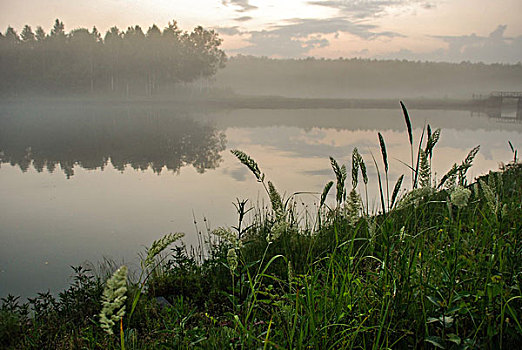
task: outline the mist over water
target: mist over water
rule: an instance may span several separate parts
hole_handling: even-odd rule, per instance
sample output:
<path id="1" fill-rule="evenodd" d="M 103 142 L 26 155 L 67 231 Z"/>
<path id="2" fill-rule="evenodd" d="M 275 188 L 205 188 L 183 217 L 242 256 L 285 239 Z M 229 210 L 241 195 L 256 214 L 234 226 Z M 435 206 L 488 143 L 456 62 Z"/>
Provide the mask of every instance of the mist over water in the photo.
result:
<path id="1" fill-rule="evenodd" d="M 513 65 L 495 64 L 489 65 L 467 62 L 453 63 L 394 60 L 340 59 L 330 60 L 310 58 L 304 59 L 272 59 L 265 57 L 239 56 L 230 58 L 225 68 L 218 71 L 214 83 L 215 87 L 228 88 L 240 94 L 316 98 L 400 99 L 413 98 L 440 99 L 471 99 L 474 94 L 486 95 L 494 91 L 522 91 L 522 64 Z"/>
<path id="2" fill-rule="evenodd" d="M 266 202 L 265 195 L 253 176 L 228 150 L 239 149 L 252 156 L 280 191 L 289 195 L 297 191 L 320 192 L 326 182 L 333 179 L 328 157 L 332 156 L 350 168 L 352 147 L 358 147 L 368 166 L 371 190 L 376 190 L 376 180 L 370 152 L 379 157 L 377 132 L 381 132 L 386 140 L 390 162 L 390 183 L 402 174 L 406 174 L 405 185 L 409 184 L 409 170 L 400 161 L 409 162 L 409 145 L 401 109 L 371 109 L 261 110 L 247 109 L 225 110 L 192 110 L 188 108 L 121 107 L 65 105 L 48 107 L 12 104 L 3 106 L 0 112 L 0 148 L 1 152 L 0 183 L 0 240 L 0 295 L 17 294 L 27 297 L 48 289 L 55 292 L 65 287 L 72 271 L 68 266 L 83 264 L 86 260 L 97 262 L 105 256 L 137 266 L 137 253 L 168 232 L 186 232 L 186 244 L 197 243 L 197 231 L 236 224 L 233 203 L 236 198 L 249 198 L 251 204 Z M 456 162 L 460 162 L 471 148 L 480 143 L 481 149 L 469 173 L 473 177 L 498 167 L 500 161 L 508 162 L 512 157 L 507 141 L 520 148 L 522 128 L 520 123 L 505 123 L 461 111 L 410 110 L 416 142 L 425 123 L 442 128 L 441 140 L 435 149 L 433 164 L 438 179 Z M 300 196 L 301 209 L 315 210 L 316 195 Z M 377 209 L 376 193 L 371 192 L 370 202 Z M 198 223 L 195 229 L 193 215 Z"/>

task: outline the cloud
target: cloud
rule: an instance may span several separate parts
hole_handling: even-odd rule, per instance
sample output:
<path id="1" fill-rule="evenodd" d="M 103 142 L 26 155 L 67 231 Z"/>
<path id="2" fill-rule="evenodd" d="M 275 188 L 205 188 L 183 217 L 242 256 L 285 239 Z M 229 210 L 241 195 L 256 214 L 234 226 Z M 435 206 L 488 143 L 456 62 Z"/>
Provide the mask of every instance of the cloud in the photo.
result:
<path id="1" fill-rule="evenodd" d="M 466 36 L 441 36 L 435 37 L 444 41 L 450 45 L 446 53 L 450 59 L 457 60 L 469 60 L 489 62 L 518 62 L 522 61 L 522 36 L 512 38 L 503 36 L 507 27 L 506 25 L 499 25 L 489 36 L 483 37 L 473 34 Z"/>
<path id="2" fill-rule="evenodd" d="M 273 34 L 284 36 L 303 37 L 314 34 L 329 34 L 341 32 L 349 33 L 363 39 L 372 39 L 381 36 L 391 37 L 400 36 L 400 34 L 389 32 L 379 32 L 373 31 L 378 28 L 376 25 L 357 23 L 341 17 L 335 17 L 337 18 L 317 19 L 295 19 L 289 20 L 290 24 L 286 25 L 275 26 L 270 32 Z"/>
<path id="3" fill-rule="evenodd" d="M 309 170 L 304 170 L 300 172 L 301 174 L 309 176 L 331 176 L 332 174 L 332 170 L 329 168 L 323 168 L 325 169 Z"/>
<path id="4" fill-rule="evenodd" d="M 293 38 L 289 36 L 284 36 L 267 31 L 254 31 L 249 33 L 250 37 L 247 41 L 252 45 L 236 50 L 238 53 L 262 56 L 298 57 L 303 55 L 310 51 L 314 46 L 306 43 L 306 40 L 302 40 L 298 38 Z"/>
<path id="5" fill-rule="evenodd" d="M 236 35 L 240 35 L 241 33 L 238 26 L 234 26 L 230 27 L 218 27 L 214 29 L 218 32 L 218 33 L 231 36 Z"/>
<path id="6" fill-rule="evenodd" d="M 446 61 L 456 62 L 467 61 L 491 63 L 499 62 L 510 63 L 517 63 L 522 61 L 522 36 L 512 37 L 505 37 L 504 35 L 507 25 L 499 25 L 496 29 L 487 36 L 480 36 L 473 33 L 468 35 L 456 36 L 433 36 L 447 44 L 447 48 L 442 48 L 426 53 L 419 54 L 403 49 L 397 52 L 387 55 L 385 55 L 389 58 L 423 60 Z"/>
<path id="7" fill-rule="evenodd" d="M 413 6 L 420 6 L 426 9 L 430 9 L 435 7 L 435 0 L 428 2 L 425 0 L 315 0 L 307 2 L 309 3 L 307 4 L 333 8 L 340 10 L 343 14 L 348 15 L 352 18 L 356 18 L 361 19 L 371 17 L 377 17 L 382 15 L 392 8 L 407 8 Z"/>
<path id="8" fill-rule="evenodd" d="M 304 42 L 307 47 L 315 47 L 320 48 L 325 47 L 329 45 L 329 41 L 327 39 L 321 38 L 319 35 L 318 37 L 314 37 Z"/>
<path id="9" fill-rule="evenodd" d="M 257 9 L 257 7 L 250 4 L 248 0 L 222 0 L 222 4 L 225 6 L 235 6 L 240 8 L 235 11 L 240 12 L 246 12 L 252 10 Z"/>
<path id="10" fill-rule="evenodd" d="M 235 21 L 240 22 L 244 22 L 249 21 L 254 18 L 253 17 L 247 16 L 240 16 L 242 17 L 238 17 L 234 19 Z"/>
<path id="11" fill-rule="evenodd" d="M 423 8 L 429 10 L 427 9 L 432 9 L 436 8 L 436 5 L 433 3 L 425 3 L 421 5 L 422 7 Z"/>
<path id="12" fill-rule="evenodd" d="M 235 50 L 236 52 L 244 54 L 291 57 L 299 57 L 305 55 L 314 48 L 322 48 L 329 45 L 329 41 L 325 36 L 331 34 L 335 37 L 340 33 L 349 33 L 365 40 L 371 40 L 380 37 L 396 37 L 401 35 L 397 33 L 387 31 L 381 32 L 377 31 L 377 26 L 369 24 L 357 23 L 351 21 L 344 18 L 336 17 L 338 18 L 316 19 L 295 19 L 287 20 L 288 24 L 273 26 L 266 30 L 258 31 L 243 32 L 242 35 L 247 35 L 251 36 L 245 40 L 250 43 L 250 46 Z"/>
<path id="13" fill-rule="evenodd" d="M 225 169 L 224 168 L 223 173 L 229 175 L 235 180 L 239 182 L 244 182 L 249 174 L 248 170 L 244 167 L 242 166 L 238 166 L 238 167 L 231 169 Z"/>

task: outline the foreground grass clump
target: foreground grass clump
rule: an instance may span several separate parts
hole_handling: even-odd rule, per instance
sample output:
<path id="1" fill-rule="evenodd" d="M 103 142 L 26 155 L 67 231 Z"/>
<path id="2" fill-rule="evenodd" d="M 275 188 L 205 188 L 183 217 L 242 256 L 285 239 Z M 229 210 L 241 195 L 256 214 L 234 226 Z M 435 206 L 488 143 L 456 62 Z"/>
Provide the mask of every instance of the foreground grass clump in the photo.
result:
<path id="1" fill-rule="evenodd" d="M 238 224 L 230 228 L 221 228 L 200 234 L 200 246 L 189 250 L 180 243 L 167 253 L 166 248 L 182 237 L 173 233 L 153 243 L 143 259 L 141 275 L 136 281 L 124 280 L 121 268 L 106 282 L 78 267 L 74 284 L 56 298 L 44 293 L 22 305 L 13 297 L 3 299 L 0 311 L 0 341 L 4 348 L 128 348 L 281 349 L 408 348 L 479 349 L 516 348 L 522 339 L 522 221 L 522 165 L 515 159 L 499 171 L 489 173 L 468 184 L 466 174 L 478 150 L 478 146 L 436 183 L 431 173 L 433 150 L 441 132 L 427 126 L 415 148 L 408 113 L 403 105 L 411 148 L 411 189 L 401 196 L 404 176 L 400 176 L 391 192 L 388 187 L 388 156 L 383 135 L 378 135 L 384 173 L 381 179 L 377 160 L 371 154 L 378 176 L 380 210 L 370 214 L 367 190 L 369 181 L 363 156 L 355 148 L 352 158 L 351 188 L 347 188 L 348 169 L 334 159 L 330 159 L 335 178 L 319 195 L 316 213 L 300 212 L 296 205 L 298 194 L 285 198 L 265 176 L 254 159 L 239 150 L 232 151 L 266 190 L 271 207 L 251 208 L 246 200 L 237 200 Z M 108 326 L 99 312 L 116 301 L 118 311 Z M 333 188 L 335 201 L 328 201 L 328 194 Z M 364 188 L 359 187 L 359 174 Z"/>

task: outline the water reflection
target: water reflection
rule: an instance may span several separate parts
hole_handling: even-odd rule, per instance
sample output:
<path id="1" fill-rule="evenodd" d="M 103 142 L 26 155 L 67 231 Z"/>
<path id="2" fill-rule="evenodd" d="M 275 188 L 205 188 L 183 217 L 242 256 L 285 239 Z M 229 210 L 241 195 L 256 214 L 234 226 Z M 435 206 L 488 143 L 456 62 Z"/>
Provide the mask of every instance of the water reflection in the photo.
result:
<path id="1" fill-rule="evenodd" d="M 68 179 L 74 175 L 74 167 L 77 165 L 85 169 L 104 169 L 110 162 L 114 168 L 123 171 L 128 164 L 134 169 L 145 170 L 150 168 L 159 175 L 165 167 L 168 171 L 177 172 L 184 166 L 191 165 L 200 173 L 218 167 L 222 159 L 221 154 L 226 145 L 225 134 L 210 123 L 192 119 L 187 114 L 175 115 L 156 112 L 140 112 L 118 111 L 111 114 L 60 109 L 43 113 L 25 114 L 21 112 L 1 113 L 0 118 L 0 162 L 18 166 L 25 173 L 31 165 L 39 172 L 47 170 L 51 173 L 59 166 Z"/>

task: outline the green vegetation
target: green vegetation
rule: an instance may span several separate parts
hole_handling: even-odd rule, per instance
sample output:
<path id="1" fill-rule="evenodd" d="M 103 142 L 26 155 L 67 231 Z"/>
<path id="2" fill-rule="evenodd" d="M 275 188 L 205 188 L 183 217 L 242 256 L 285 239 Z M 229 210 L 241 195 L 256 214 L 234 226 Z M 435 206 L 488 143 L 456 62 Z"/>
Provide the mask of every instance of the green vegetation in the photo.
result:
<path id="1" fill-rule="evenodd" d="M 126 268 L 120 268 L 111 277 L 95 275 L 77 267 L 75 282 L 57 298 L 43 293 L 23 305 L 13 296 L 3 299 L 0 311 L 0 340 L 4 348 L 95 348 L 160 349 L 179 348 L 230 349 L 309 348 L 320 349 L 373 348 L 512 349 L 522 340 L 522 231 L 522 167 L 511 144 L 514 155 L 512 162 L 469 183 L 465 175 L 479 149 L 475 147 L 461 163 L 457 163 L 436 183 L 431 173 L 431 163 L 440 132 L 427 126 L 416 146 L 410 126 L 408 131 L 412 154 L 410 165 L 405 164 L 412 177 L 411 191 L 400 196 L 404 176 L 400 177 L 390 192 L 388 180 L 389 164 L 384 137 L 379 135 L 384 174 L 379 173 L 377 157 L 372 158 L 378 174 L 375 184 L 379 187 L 381 211 L 369 213 L 367 186 L 372 186 L 364 159 L 355 148 L 352 158 L 351 189 L 347 188 L 348 168 L 330 158 L 336 181 L 328 182 L 319 198 L 316 212 L 302 212 L 297 209 L 298 193 L 285 198 L 267 178 L 253 158 L 238 150 L 231 151 L 251 172 L 266 191 L 271 207 L 249 207 L 247 200 L 237 200 L 238 222 L 236 226 L 218 229 L 199 235 L 200 246 L 188 249 L 181 243 L 166 253 L 166 248 L 179 239 L 182 234 L 170 234 L 152 244 L 143 257 L 141 275 L 136 281 L 126 278 Z M 334 187 L 335 200 L 332 204 L 326 199 Z M 412 124 L 404 106 L 406 125 Z M 364 190 L 358 187 L 361 174 Z"/>
<path id="2" fill-rule="evenodd" d="M 0 34 L 0 75 L 3 83 L 0 87 L 0 93 L 6 95 L 20 95 L 29 96 L 33 93 L 55 94 L 85 93 L 101 95 L 130 96 L 151 96 L 160 93 L 172 92 L 177 83 L 184 83 L 213 76 L 224 65 L 226 58 L 224 51 L 219 48 L 222 41 L 214 30 L 207 30 L 199 26 L 189 33 L 178 28 L 176 21 L 171 22 L 162 31 L 154 24 L 144 33 L 140 26 L 129 27 L 125 32 L 115 27 L 110 28 L 103 38 L 95 27 L 90 31 L 85 28 L 79 28 L 66 33 L 64 23 L 57 19 L 49 35 L 39 26 L 34 33 L 29 25 L 25 26 L 19 36 L 13 27 L 8 27 L 4 35 Z"/>

